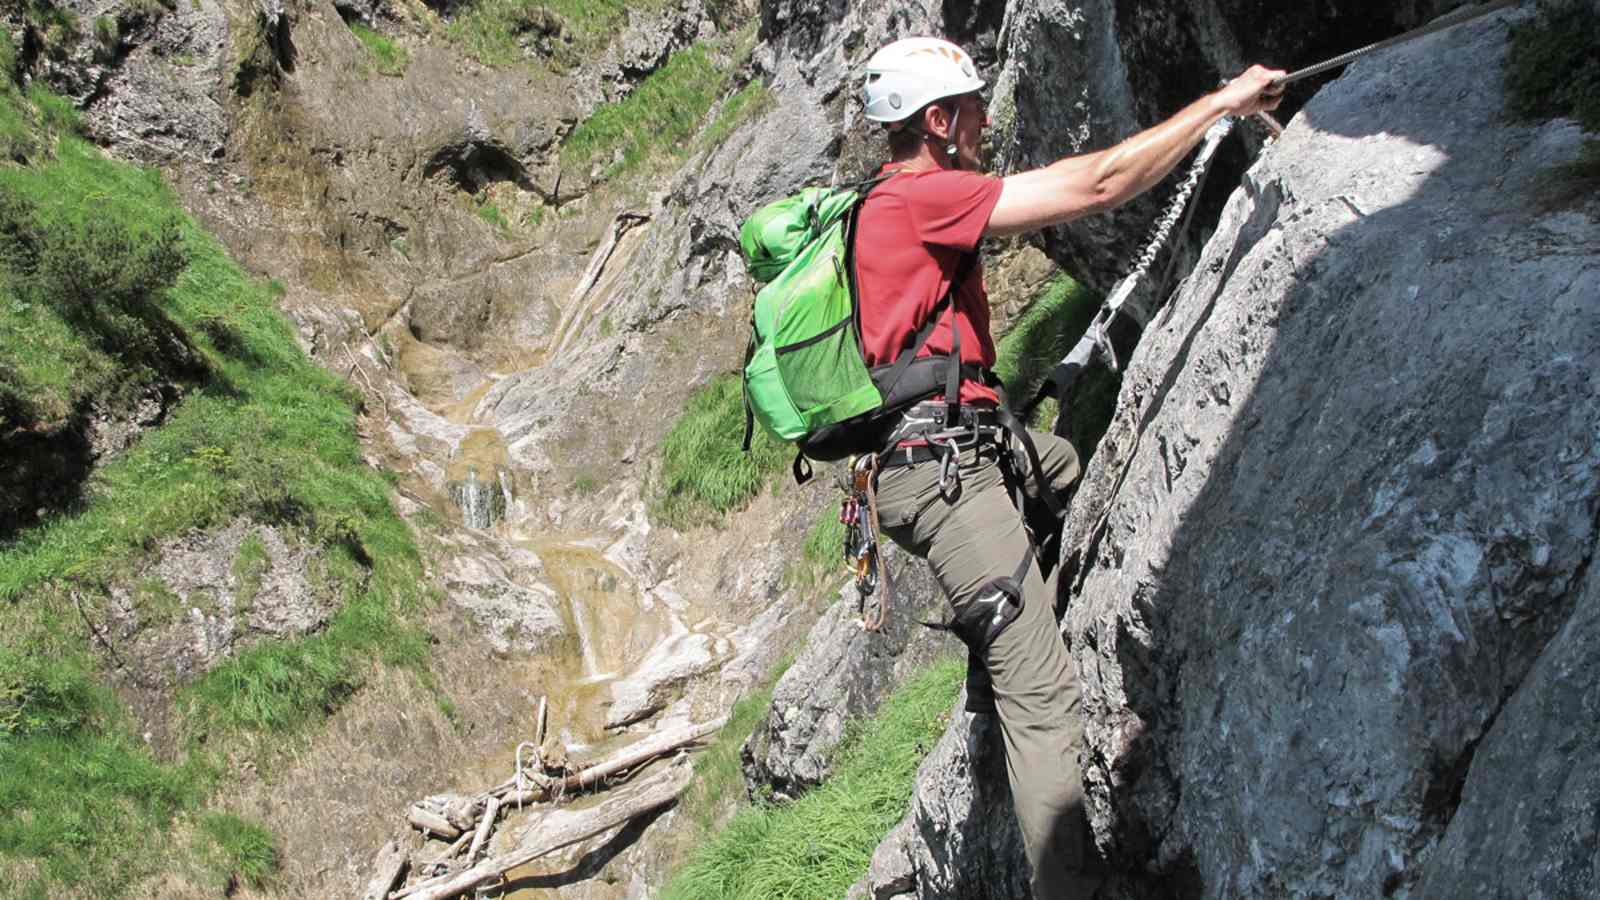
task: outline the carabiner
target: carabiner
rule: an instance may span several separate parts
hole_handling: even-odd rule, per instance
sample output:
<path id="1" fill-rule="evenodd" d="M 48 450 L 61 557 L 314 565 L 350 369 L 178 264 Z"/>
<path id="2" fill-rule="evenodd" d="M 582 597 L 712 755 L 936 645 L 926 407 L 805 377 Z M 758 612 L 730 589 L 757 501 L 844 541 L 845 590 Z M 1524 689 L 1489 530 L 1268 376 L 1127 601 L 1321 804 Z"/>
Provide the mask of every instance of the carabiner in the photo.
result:
<path id="1" fill-rule="evenodd" d="M 943 446 L 948 452 L 942 455 L 940 463 L 939 486 L 940 493 L 948 499 L 954 499 L 955 493 L 960 491 L 960 449 L 954 438 L 950 437 Z M 935 443 L 933 446 L 942 446 Z"/>

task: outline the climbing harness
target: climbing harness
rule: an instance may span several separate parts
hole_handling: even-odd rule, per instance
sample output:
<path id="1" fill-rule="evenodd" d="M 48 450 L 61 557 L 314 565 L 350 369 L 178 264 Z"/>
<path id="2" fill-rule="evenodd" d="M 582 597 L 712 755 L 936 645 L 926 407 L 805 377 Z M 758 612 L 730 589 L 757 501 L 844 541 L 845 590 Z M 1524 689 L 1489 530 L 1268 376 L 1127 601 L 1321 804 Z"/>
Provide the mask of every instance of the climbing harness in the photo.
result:
<path id="1" fill-rule="evenodd" d="M 844 554 L 847 565 L 855 575 L 864 630 L 879 631 L 885 623 L 894 582 L 880 551 L 880 526 L 876 492 L 879 473 L 884 469 L 930 462 L 937 464 L 940 495 L 953 502 L 961 493 L 961 466 L 964 460 L 991 452 L 1001 467 L 1003 479 L 1012 492 L 1014 504 L 1023 514 L 1030 545 L 1011 579 L 1019 586 L 1029 566 L 1040 560 L 1043 575 L 1048 576 L 1050 554 L 1041 548 L 1053 551 L 1064 509 L 1045 480 L 1037 449 L 1021 424 L 1008 410 L 1003 388 L 993 383 L 1001 404 L 994 408 L 926 401 L 904 409 L 894 430 L 886 438 L 883 451 L 855 456 L 839 485 L 845 490 L 839 519 L 845 524 Z M 864 603 L 881 584 L 883 591 L 875 617 L 867 617 Z M 1037 483 L 1037 503 L 1027 496 L 1023 485 L 1031 478 Z M 922 624 L 960 633 L 954 622 Z M 1026 510 L 1041 508 L 1037 515 L 1027 515 Z"/>

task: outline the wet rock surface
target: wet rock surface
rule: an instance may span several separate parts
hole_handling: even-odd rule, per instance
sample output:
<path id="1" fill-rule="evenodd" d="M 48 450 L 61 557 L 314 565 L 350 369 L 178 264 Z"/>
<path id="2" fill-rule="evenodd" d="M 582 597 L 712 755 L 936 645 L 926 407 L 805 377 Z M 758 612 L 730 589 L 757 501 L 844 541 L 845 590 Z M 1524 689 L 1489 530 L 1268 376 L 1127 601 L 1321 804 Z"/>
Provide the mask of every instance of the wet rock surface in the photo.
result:
<path id="1" fill-rule="evenodd" d="M 539 579 L 543 565 L 533 552 L 507 547 L 489 539 L 460 538 L 443 570 L 443 580 L 450 602 L 475 620 L 491 647 L 501 653 L 548 654 L 574 651 L 577 637 L 562 598 Z"/>

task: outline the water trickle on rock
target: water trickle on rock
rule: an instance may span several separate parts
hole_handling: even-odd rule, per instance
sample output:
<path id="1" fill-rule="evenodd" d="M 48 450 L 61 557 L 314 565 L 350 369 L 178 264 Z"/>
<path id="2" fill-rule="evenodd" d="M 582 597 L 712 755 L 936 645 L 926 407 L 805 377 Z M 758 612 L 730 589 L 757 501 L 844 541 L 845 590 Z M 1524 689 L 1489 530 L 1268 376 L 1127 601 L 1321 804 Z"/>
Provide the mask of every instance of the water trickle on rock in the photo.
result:
<path id="1" fill-rule="evenodd" d="M 499 483 L 479 481 L 476 468 L 470 468 L 467 479 L 449 482 L 448 488 L 451 499 L 461 510 L 464 524 L 468 527 L 480 529 L 489 529 L 497 522 L 504 518 L 509 493 Z"/>

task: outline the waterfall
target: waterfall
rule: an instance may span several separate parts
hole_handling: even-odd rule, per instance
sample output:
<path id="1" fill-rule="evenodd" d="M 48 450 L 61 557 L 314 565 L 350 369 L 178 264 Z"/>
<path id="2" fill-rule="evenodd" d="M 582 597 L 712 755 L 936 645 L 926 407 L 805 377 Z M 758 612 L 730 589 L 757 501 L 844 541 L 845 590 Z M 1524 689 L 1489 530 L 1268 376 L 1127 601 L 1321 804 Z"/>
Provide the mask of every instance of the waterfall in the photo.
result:
<path id="1" fill-rule="evenodd" d="M 607 680 L 615 677 L 615 672 L 601 672 L 594 644 L 591 637 L 588 610 L 586 605 L 576 592 L 568 596 L 581 654 L 584 676 L 580 683 L 587 684 Z"/>
<path id="2" fill-rule="evenodd" d="M 476 468 L 469 468 L 467 480 L 449 482 L 448 489 L 450 497 L 462 511 L 464 525 L 471 528 L 488 529 L 504 516 L 506 508 L 506 496 L 501 485 L 479 481 Z M 505 473 L 501 472 L 501 480 L 503 484 Z"/>

